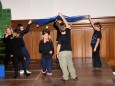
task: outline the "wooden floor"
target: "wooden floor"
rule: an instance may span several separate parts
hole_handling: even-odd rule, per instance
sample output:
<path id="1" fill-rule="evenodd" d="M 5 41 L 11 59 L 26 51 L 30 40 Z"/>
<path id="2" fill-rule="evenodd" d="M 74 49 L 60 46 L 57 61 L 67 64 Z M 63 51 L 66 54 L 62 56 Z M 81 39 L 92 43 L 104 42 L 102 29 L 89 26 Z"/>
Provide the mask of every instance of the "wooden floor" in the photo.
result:
<path id="1" fill-rule="evenodd" d="M 100 71 L 92 71 L 91 68 L 92 67 L 91 62 L 91 58 L 87 58 L 86 60 L 79 59 L 75 59 L 73 60 L 74 64 L 78 77 L 79 77 L 77 81 L 72 81 L 71 79 L 66 83 L 64 83 L 61 81 L 62 73 L 57 63 L 56 65 L 56 62 L 53 62 L 53 70 L 52 83 L 48 83 L 47 80 L 47 78 L 44 80 L 41 79 L 42 75 L 40 71 L 41 69 L 40 61 L 31 61 L 29 68 L 29 69 L 32 73 L 32 75 L 28 77 L 24 77 L 23 75 L 19 75 L 21 76 L 17 79 L 13 79 L 13 77 L 14 71 L 13 73 L 12 68 L 10 64 L 8 71 L 6 73 L 6 77 L 4 79 L 0 79 L 0 86 L 115 86 L 115 78 L 112 73 L 112 69 L 108 66 L 104 60 L 102 60 L 103 66 L 102 70 Z"/>

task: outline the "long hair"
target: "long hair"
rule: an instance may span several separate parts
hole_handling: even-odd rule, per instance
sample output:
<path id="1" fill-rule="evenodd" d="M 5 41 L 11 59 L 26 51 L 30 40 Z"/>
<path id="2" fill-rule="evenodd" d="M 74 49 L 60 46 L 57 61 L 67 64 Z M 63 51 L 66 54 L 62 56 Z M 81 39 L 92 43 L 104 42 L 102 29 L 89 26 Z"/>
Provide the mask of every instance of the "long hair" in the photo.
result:
<path id="1" fill-rule="evenodd" d="M 9 28 L 10 30 L 10 34 L 13 34 L 13 30 L 11 26 L 7 26 L 6 25 L 5 30 Z"/>
<path id="2" fill-rule="evenodd" d="M 15 30 L 18 32 L 20 32 L 20 27 L 24 25 L 21 24 L 19 24 L 17 25 Z"/>
<path id="3" fill-rule="evenodd" d="M 20 36 L 19 30 L 17 29 L 16 28 L 13 32 L 13 37 L 19 38 Z"/>
<path id="4" fill-rule="evenodd" d="M 45 40 L 44 39 L 43 35 L 48 34 L 48 41 L 51 41 L 50 31 L 47 29 L 42 31 L 42 36 L 41 41 Z"/>

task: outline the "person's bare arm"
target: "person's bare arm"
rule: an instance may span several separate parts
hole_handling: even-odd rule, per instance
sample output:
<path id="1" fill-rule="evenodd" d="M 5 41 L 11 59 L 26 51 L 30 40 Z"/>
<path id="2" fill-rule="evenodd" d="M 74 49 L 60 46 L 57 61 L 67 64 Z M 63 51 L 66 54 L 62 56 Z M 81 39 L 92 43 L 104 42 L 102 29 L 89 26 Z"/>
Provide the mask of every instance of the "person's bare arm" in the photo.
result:
<path id="1" fill-rule="evenodd" d="M 94 28 L 92 29 L 95 29 L 94 22 L 92 20 L 90 15 L 88 15 L 88 17 L 92 27 Z"/>
<path id="2" fill-rule="evenodd" d="M 57 14 L 61 17 L 66 26 L 66 28 L 70 28 L 69 24 L 62 14 L 62 13 Z"/>
<path id="3" fill-rule="evenodd" d="M 61 46 L 61 44 L 58 44 L 57 47 L 57 57 L 58 57 Z"/>
<path id="4" fill-rule="evenodd" d="M 95 46 L 93 51 L 95 52 L 100 42 L 100 38 L 98 38 Z"/>

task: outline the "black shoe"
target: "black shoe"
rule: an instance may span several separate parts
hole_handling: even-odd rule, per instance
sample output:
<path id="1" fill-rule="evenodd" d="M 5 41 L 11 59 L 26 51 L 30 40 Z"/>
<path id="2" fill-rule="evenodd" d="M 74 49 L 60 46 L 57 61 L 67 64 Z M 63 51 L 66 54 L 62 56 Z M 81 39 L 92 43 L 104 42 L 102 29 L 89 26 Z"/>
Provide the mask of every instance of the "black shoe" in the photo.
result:
<path id="1" fill-rule="evenodd" d="M 16 79 L 19 77 L 17 76 L 12 77 Z"/>
<path id="2" fill-rule="evenodd" d="M 78 78 L 77 76 L 76 78 L 72 79 L 72 80 L 76 81 Z"/>
<path id="3" fill-rule="evenodd" d="M 61 80 L 65 83 L 67 83 L 69 81 L 62 78 Z"/>
<path id="4" fill-rule="evenodd" d="M 30 76 L 30 74 L 28 72 L 27 74 L 23 74 L 26 76 Z"/>

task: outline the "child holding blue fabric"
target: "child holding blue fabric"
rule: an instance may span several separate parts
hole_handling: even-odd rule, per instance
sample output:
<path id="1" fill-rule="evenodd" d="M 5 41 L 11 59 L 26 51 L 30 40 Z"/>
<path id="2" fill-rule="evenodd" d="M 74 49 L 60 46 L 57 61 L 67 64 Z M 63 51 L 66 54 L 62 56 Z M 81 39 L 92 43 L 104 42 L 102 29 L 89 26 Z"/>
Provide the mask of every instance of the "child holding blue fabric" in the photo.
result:
<path id="1" fill-rule="evenodd" d="M 102 65 L 100 57 L 100 52 L 99 54 L 100 48 L 100 42 L 102 37 L 101 30 L 101 26 L 100 22 L 93 23 L 93 22 L 90 16 L 89 15 L 89 20 L 94 30 L 94 31 L 91 42 L 92 52 L 92 60 L 93 66 L 93 70 L 98 70 L 96 69 L 101 70 Z"/>

